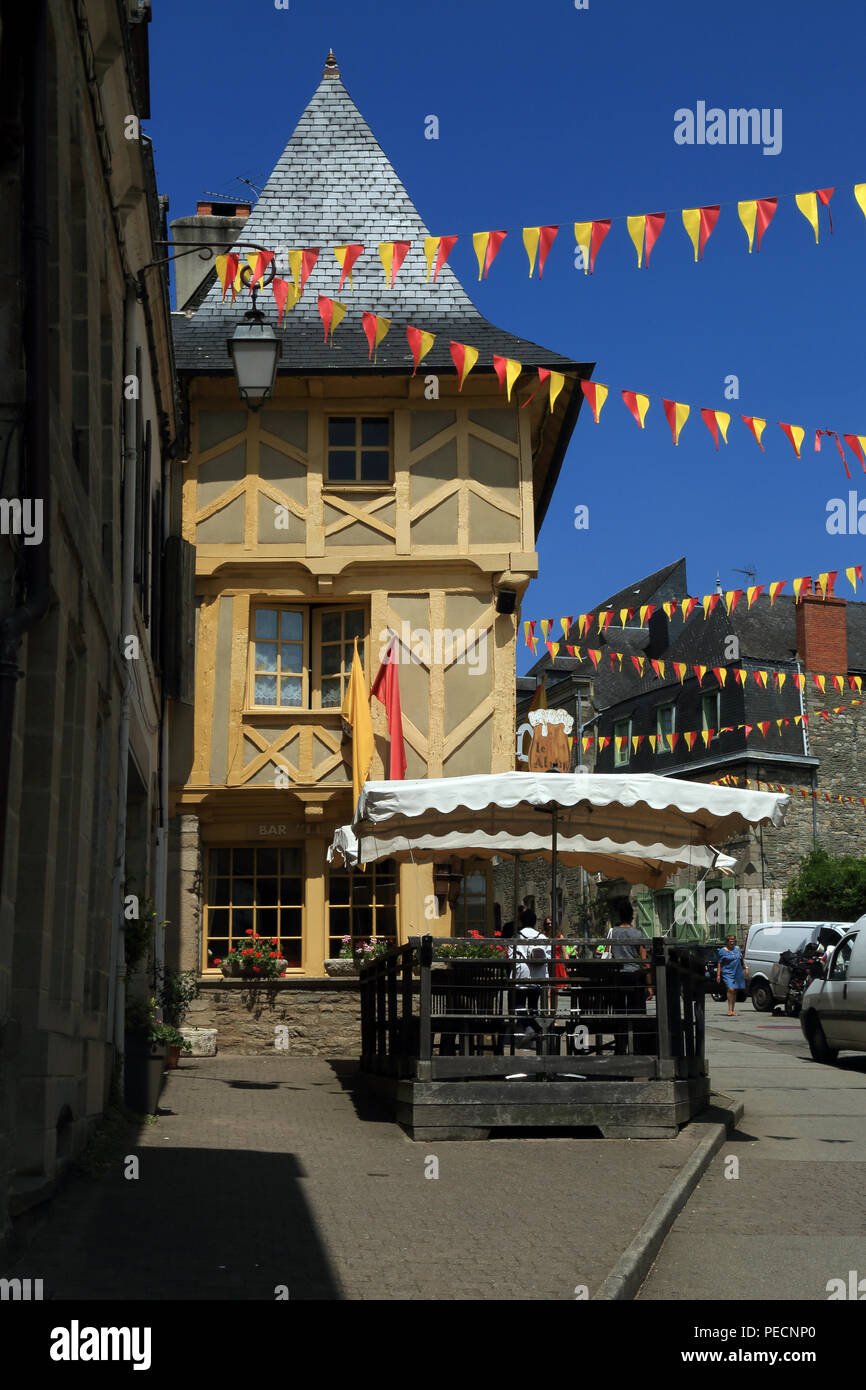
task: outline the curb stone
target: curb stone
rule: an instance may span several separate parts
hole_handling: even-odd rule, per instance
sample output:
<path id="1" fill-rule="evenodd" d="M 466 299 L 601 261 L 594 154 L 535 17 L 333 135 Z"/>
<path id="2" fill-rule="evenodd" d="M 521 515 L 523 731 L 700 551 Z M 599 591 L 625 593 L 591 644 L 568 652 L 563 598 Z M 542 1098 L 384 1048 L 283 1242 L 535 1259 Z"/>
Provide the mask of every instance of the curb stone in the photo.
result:
<path id="1" fill-rule="evenodd" d="M 695 1122 L 708 1130 L 663 1197 L 659 1200 L 642 1227 L 594 1295 L 593 1301 L 633 1300 L 643 1283 L 668 1233 L 726 1138 L 739 1125 L 744 1113 L 743 1103 L 718 1093 L 712 1093 L 710 1106 Z"/>

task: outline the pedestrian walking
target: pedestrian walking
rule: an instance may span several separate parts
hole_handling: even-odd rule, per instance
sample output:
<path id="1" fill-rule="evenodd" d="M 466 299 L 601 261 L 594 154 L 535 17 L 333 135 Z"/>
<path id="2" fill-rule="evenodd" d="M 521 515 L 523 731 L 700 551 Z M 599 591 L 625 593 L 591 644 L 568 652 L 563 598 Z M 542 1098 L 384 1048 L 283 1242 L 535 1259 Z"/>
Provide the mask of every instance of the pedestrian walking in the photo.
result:
<path id="1" fill-rule="evenodd" d="M 616 1011 L 628 1014 L 646 1014 L 646 1001 L 654 996 L 650 983 L 650 967 L 644 934 L 633 924 L 633 908 L 628 898 L 617 904 L 618 924 L 612 927 L 609 934 L 611 959 L 622 963 L 620 967 L 622 986 L 615 986 L 613 993 L 614 1001 L 621 995 L 622 1007 Z M 624 1054 L 627 1049 L 628 1031 L 614 1030 L 615 1053 Z"/>
<path id="2" fill-rule="evenodd" d="M 734 1005 L 738 991 L 746 989 L 746 978 L 749 973 L 740 950 L 736 943 L 736 937 L 730 933 L 725 940 L 725 946 L 718 950 L 717 983 L 724 982 L 727 991 L 728 1017 L 736 1017 Z"/>

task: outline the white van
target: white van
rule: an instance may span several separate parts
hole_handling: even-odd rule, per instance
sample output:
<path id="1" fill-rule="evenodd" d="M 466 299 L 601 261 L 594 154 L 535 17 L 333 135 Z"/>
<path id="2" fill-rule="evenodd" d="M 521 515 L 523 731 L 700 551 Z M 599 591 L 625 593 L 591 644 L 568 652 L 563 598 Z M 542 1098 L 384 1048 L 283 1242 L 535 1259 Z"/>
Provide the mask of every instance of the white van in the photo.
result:
<path id="1" fill-rule="evenodd" d="M 840 1050 L 866 1051 L 866 915 L 863 915 L 835 948 L 825 970 L 825 978 L 813 981 L 804 994 L 800 1019 L 801 1027 L 815 1061 L 830 1063 L 835 1062 Z"/>
<path id="2" fill-rule="evenodd" d="M 849 922 L 771 922 L 754 924 L 749 928 L 744 955 L 748 970 L 747 987 L 755 1009 L 762 1012 L 771 1011 L 773 1007 L 784 1003 L 787 984 L 787 973 L 779 969 L 779 957 L 784 951 L 801 951 L 809 942 L 817 942 L 826 949 L 835 945 L 853 924 Z"/>

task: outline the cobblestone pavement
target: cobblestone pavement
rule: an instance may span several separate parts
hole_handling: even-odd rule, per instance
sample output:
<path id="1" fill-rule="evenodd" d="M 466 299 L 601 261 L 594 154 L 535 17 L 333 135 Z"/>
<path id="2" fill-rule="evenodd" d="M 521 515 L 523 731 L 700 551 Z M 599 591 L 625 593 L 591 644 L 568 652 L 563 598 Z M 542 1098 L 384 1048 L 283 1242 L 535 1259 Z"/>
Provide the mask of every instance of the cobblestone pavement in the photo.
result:
<path id="1" fill-rule="evenodd" d="M 166 1078 L 157 1122 L 143 1126 L 125 1150 L 139 1158 L 139 1178 L 125 1179 L 122 1153 L 98 1181 L 76 1176 L 55 1200 L 41 1228 L 4 1274 L 43 1279 L 46 1299 L 274 1299 L 277 1286 L 286 1286 L 290 1299 L 574 1300 L 577 1285 L 596 1290 L 700 1139 L 701 1126 L 692 1126 L 672 1141 L 526 1137 L 430 1144 L 412 1142 L 361 1089 L 354 1065 L 319 1058 L 223 1056 L 186 1060 Z M 425 1177 L 431 1154 L 439 1160 L 439 1179 Z"/>

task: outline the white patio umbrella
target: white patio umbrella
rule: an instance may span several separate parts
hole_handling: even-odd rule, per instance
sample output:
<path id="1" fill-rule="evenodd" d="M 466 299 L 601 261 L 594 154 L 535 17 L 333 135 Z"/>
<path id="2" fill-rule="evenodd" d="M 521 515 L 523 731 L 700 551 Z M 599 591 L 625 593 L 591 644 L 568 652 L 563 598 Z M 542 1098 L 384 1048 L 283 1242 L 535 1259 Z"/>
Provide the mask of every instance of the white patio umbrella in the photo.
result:
<path id="1" fill-rule="evenodd" d="M 473 831 L 468 837 L 458 830 L 448 831 L 442 835 L 391 832 L 388 826 L 357 838 L 351 826 L 343 826 L 337 830 L 328 852 L 328 862 L 350 866 L 391 858 L 401 861 L 424 862 L 452 857 L 488 859 L 499 855 L 552 861 L 552 835 L 538 832 L 515 836 L 503 831 L 492 834 L 485 831 Z M 714 869 L 727 877 L 735 871 L 737 861 L 707 845 L 671 847 L 663 844 L 642 845 L 635 841 L 620 843 L 610 839 L 590 840 L 583 836 L 558 836 L 557 861 L 569 866 L 580 865 L 588 871 L 656 888 L 663 887 L 667 879 L 684 867 L 704 872 Z"/>
<path id="2" fill-rule="evenodd" d="M 650 774 L 504 773 L 449 778 L 370 782 L 361 790 L 352 831 L 361 843 L 402 835 L 421 842 L 427 835 L 440 842 L 448 834 L 459 834 L 467 847 L 503 833 L 517 839 L 540 835 L 549 846 L 551 863 L 551 903 L 556 904 L 556 872 L 560 837 L 581 837 L 587 844 L 581 853 L 603 856 L 613 843 L 627 859 L 657 854 L 652 874 L 662 873 L 659 866 L 671 862 L 658 856 L 659 847 L 680 851 L 722 842 L 755 826 L 784 824 L 790 798 L 783 795 L 716 786 Z M 550 815 L 550 832 L 539 818 L 539 812 Z"/>
<path id="3" fill-rule="evenodd" d="M 555 814 L 555 830 L 564 835 L 580 835 L 587 839 L 676 847 L 720 843 L 755 826 L 784 824 L 790 797 L 779 794 L 724 787 L 649 774 L 506 773 L 447 778 L 368 782 L 362 790 L 352 827 L 357 837 L 382 833 L 439 836 L 455 830 L 467 836 L 479 831 L 492 835 L 503 831 L 515 836 L 540 834 L 539 811 Z"/>

